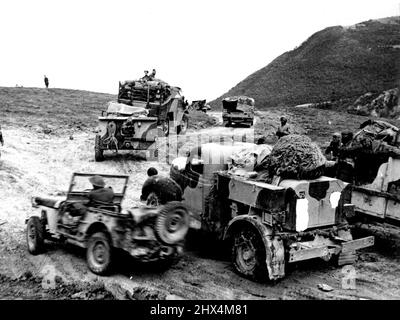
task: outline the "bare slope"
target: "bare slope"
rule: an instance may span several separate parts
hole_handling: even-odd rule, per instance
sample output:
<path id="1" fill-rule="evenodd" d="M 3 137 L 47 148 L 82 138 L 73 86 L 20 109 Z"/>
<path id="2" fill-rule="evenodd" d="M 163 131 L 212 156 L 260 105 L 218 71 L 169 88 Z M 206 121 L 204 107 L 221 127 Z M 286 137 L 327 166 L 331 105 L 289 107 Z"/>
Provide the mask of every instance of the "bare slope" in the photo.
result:
<path id="1" fill-rule="evenodd" d="M 336 26 L 327 28 L 314 34 L 297 48 L 281 55 L 265 67 L 255 72 L 239 83 L 222 96 L 211 103 L 213 107 L 220 107 L 220 100 L 226 96 L 243 94 L 254 97 L 259 110 L 282 105 L 291 106 L 301 104 L 352 97 L 356 98 L 367 92 L 379 92 L 398 86 L 400 77 L 400 17 L 393 17 L 377 20 L 371 20 L 349 27 Z"/>

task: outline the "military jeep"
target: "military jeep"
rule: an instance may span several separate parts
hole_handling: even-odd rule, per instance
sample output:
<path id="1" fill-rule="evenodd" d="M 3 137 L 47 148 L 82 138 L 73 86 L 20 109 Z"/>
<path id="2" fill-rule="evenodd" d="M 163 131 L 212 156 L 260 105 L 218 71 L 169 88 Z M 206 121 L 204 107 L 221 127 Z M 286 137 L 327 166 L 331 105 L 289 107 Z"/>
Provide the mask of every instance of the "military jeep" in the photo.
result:
<path id="1" fill-rule="evenodd" d="M 104 160 L 104 151 L 110 150 L 116 153 L 121 150 L 148 150 L 151 158 L 157 157 L 157 137 L 165 137 L 171 134 L 177 134 L 181 135 L 185 134 L 188 127 L 188 115 L 187 104 L 185 101 L 180 88 L 171 86 L 160 80 L 156 79 L 151 81 L 140 80 L 120 82 L 117 102 L 109 102 L 107 108 L 98 119 L 100 132 L 95 136 L 95 160 L 100 161 Z"/>
<path id="2" fill-rule="evenodd" d="M 86 256 L 88 267 L 93 273 L 103 275 L 109 272 L 113 262 L 114 253 L 119 249 L 126 252 L 135 259 L 144 262 L 161 262 L 168 265 L 178 259 L 183 250 L 183 243 L 189 227 L 189 217 L 185 206 L 178 202 L 172 202 L 158 208 L 145 206 L 124 210 L 120 207 L 127 188 L 128 176 L 118 175 L 101 175 L 108 186 L 112 186 L 114 193 L 113 203 L 106 203 L 94 201 L 88 201 L 88 195 L 91 186 L 88 179 L 95 174 L 74 173 L 72 177 L 66 197 L 53 199 L 38 197 L 32 197 L 32 203 L 34 211 L 26 221 L 26 235 L 28 250 L 31 254 L 38 254 L 45 251 L 45 240 L 50 240 L 70 243 L 86 249 Z"/>

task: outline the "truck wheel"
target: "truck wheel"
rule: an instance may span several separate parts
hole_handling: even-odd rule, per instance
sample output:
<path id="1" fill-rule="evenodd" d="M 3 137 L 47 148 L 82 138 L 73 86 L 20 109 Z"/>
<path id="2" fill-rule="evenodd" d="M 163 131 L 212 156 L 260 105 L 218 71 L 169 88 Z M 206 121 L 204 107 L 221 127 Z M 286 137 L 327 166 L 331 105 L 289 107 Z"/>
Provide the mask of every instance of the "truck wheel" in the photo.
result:
<path id="1" fill-rule="evenodd" d="M 107 236 L 104 232 L 97 232 L 90 236 L 89 240 L 86 254 L 87 262 L 89 269 L 94 273 L 99 275 L 103 275 L 108 273 L 110 269 L 111 265 L 112 257 L 112 250 L 109 238 Z"/>
<path id="2" fill-rule="evenodd" d="M 257 281 L 265 281 L 268 277 L 268 272 L 266 262 L 266 255 L 263 242 L 259 235 L 254 229 L 247 227 L 237 231 L 234 235 L 232 250 L 232 261 L 236 271 L 242 275 Z"/>
<path id="3" fill-rule="evenodd" d="M 148 196 L 146 200 L 146 205 L 149 206 L 156 207 L 160 205 L 161 204 L 160 200 L 158 196 L 155 192 L 151 192 Z"/>
<path id="4" fill-rule="evenodd" d="M 187 128 L 188 130 L 189 121 L 188 117 L 185 113 L 182 118 L 181 122 L 178 128 L 178 134 L 182 135 L 186 134 Z"/>
<path id="5" fill-rule="evenodd" d="M 184 240 L 185 237 L 189 229 L 189 215 L 187 209 L 183 205 L 178 202 L 173 201 L 166 204 L 160 211 L 155 223 L 156 235 L 160 241 L 168 245 L 176 244 L 178 242 Z"/>
<path id="6" fill-rule="evenodd" d="M 27 240 L 28 250 L 31 254 L 35 255 L 40 253 L 44 251 L 44 234 L 43 225 L 39 217 L 33 216 L 35 217 L 30 217 L 27 224 L 26 238 Z"/>
<path id="7" fill-rule="evenodd" d="M 103 149 L 101 149 L 101 139 L 100 135 L 96 135 L 95 140 L 95 161 L 100 161 L 104 160 Z"/>

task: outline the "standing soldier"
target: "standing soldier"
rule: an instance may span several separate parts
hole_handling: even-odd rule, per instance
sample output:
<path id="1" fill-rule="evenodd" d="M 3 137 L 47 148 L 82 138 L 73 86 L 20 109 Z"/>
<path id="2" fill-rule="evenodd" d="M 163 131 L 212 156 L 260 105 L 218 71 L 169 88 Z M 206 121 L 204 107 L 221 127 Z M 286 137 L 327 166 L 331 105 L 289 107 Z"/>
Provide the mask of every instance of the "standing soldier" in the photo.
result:
<path id="1" fill-rule="evenodd" d="M 339 152 L 339 149 L 341 145 L 341 135 L 339 132 L 335 132 L 333 135 L 332 140 L 324 153 L 328 156 L 329 160 L 336 160 Z"/>
<path id="2" fill-rule="evenodd" d="M 4 146 L 4 142 L 2 134 L 1 125 L 0 128 L 0 142 L 2 146 Z"/>
<path id="3" fill-rule="evenodd" d="M 156 71 L 157 70 L 153 69 L 151 74 L 150 75 L 151 80 L 154 80 L 156 75 Z"/>
<path id="4" fill-rule="evenodd" d="M 45 74 L 44 77 L 44 82 L 47 89 L 49 85 L 49 80 Z"/>
<path id="5" fill-rule="evenodd" d="M 282 137 L 290 134 L 290 129 L 288 124 L 287 123 L 287 118 L 283 116 L 280 119 L 281 124 L 280 125 L 277 130 L 276 135 L 278 138 L 279 140 Z"/>
<path id="6" fill-rule="evenodd" d="M 0 128 L 0 142 L 3 147 L 4 143 L 4 142 L 2 134 L 1 125 Z M 0 155 L 1 157 L 1 152 Z"/>

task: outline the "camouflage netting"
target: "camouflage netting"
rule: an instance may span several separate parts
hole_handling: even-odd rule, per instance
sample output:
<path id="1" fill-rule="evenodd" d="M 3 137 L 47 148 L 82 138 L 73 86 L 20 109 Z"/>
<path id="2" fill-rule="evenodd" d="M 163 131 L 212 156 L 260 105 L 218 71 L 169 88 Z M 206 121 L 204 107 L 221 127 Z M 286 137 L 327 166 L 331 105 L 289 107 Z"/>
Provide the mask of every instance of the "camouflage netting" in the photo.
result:
<path id="1" fill-rule="evenodd" d="M 326 160 L 319 147 L 306 136 L 293 134 L 283 137 L 276 143 L 271 152 L 256 169 L 259 173 L 257 177 L 257 180 L 265 181 L 271 183 L 274 176 L 279 176 L 283 179 L 315 179 L 321 176 L 324 172 Z"/>

